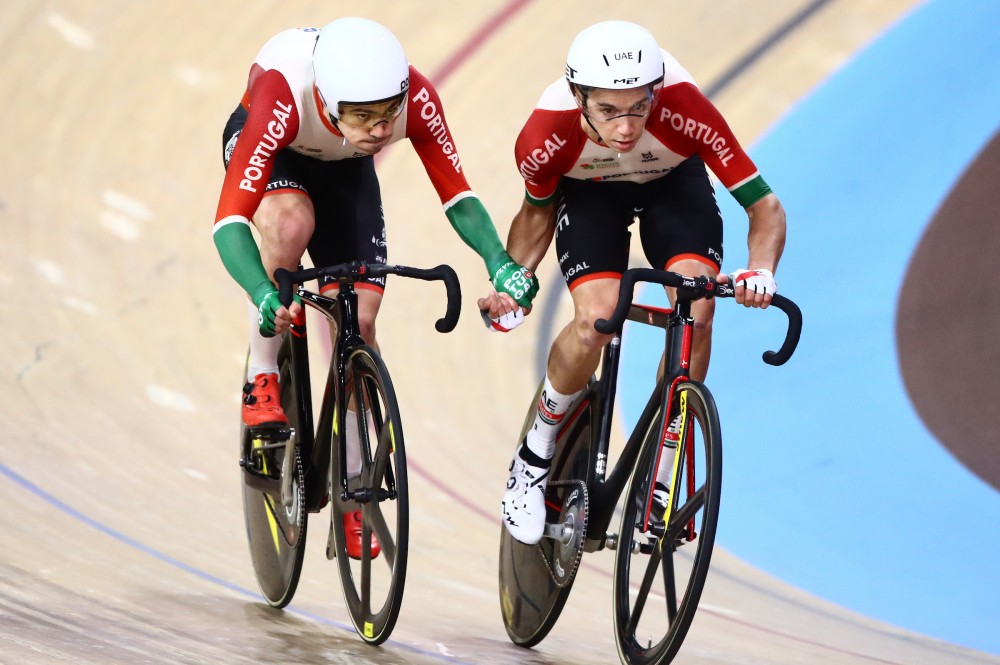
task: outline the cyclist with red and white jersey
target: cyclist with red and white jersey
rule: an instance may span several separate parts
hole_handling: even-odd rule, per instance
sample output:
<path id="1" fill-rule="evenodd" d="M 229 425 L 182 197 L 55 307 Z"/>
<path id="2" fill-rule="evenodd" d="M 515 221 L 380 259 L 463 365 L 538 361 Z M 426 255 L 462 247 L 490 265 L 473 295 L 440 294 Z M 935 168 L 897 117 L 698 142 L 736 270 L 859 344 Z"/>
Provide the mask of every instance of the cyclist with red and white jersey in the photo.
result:
<path id="1" fill-rule="evenodd" d="M 786 222 L 782 206 L 713 104 L 701 93 L 688 72 L 642 26 L 622 21 L 608 21 L 585 28 L 571 43 L 564 77 L 547 88 L 516 141 L 515 156 L 527 193 L 512 223 L 506 248 L 512 257 L 533 272 L 555 237 L 559 265 L 574 302 L 574 317 L 553 342 L 535 421 L 514 454 L 502 506 L 503 522 L 513 537 L 531 545 L 542 537 L 545 518 L 544 493 L 557 432 L 564 416 L 599 365 L 602 350 L 611 338 L 594 330 L 594 320 L 609 317 L 617 300 L 620 279 L 629 262 L 630 225 L 637 221 L 643 251 L 652 266 L 691 276 L 709 276 L 736 284 L 736 300 L 748 307 L 767 307 L 777 287 L 772 276 L 784 247 Z M 745 209 L 749 218 L 747 268 L 721 275 L 723 226 L 706 165 Z M 703 381 L 709 364 L 714 300 L 700 300 L 693 304 L 696 332 L 690 376 Z M 508 322 L 507 330 L 519 324 L 523 308 L 505 295 L 492 293 L 478 302 L 489 318 Z M 674 456 L 662 454 L 654 497 L 666 506 L 666 483 Z"/>
<path id="2" fill-rule="evenodd" d="M 277 34 L 262 47 L 251 66 L 245 95 L 225 126 L 223 137 L 226 171 L 213 232 L 214 241 L 227 271 L 249 295 L 250 352 L 242 417 L 247 427 L 287 424 L 280 402 L 277 367 L 280 336 L 303 310 L 300 300 L 284 308 L 271 277 L 277 268 L 296 269 L 306 249 L 317 267 L 360 259 L 374 264 L 387 262 L 386 230 L 373 156 L 390 144 L 408 138 L 442 202 L 445 215 L 459 236 L 482 257 L 495 290 L 528 308 L 537 289 L 537 279 L 509 257 L 485 208 L 469 186 L 438 95 L 431 83 L 409 63 L 398 40 L 387 28 L 371 20 L 351 17 L 336 20 L 322 28 L 290 29 Z M 360 331 L 367 343 L 376 345 L 375 322 L 385 286 L 381 278 L 358 283 Z M 361 468 L 356 443 L 356 419 L 348 417 L 348 465 Z M 251 222 L 260 236 L 260 247 L 252 236 Z M 336 286 L 323 284 L 322 291 Z"/>

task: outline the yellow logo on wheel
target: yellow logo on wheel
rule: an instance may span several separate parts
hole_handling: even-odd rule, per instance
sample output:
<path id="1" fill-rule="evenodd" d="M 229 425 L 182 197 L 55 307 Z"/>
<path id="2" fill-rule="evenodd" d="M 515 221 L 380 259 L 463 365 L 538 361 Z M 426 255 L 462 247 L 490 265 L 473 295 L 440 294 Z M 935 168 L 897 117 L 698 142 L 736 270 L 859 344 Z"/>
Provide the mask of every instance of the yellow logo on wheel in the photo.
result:
<path id="1" fill-rule="evenodd" d="M 369 638 L 372 638 L 374 633 L 373 628 L 373 624 L 369 622 L 365 622 L 364 629 L 364 635 Z"/>

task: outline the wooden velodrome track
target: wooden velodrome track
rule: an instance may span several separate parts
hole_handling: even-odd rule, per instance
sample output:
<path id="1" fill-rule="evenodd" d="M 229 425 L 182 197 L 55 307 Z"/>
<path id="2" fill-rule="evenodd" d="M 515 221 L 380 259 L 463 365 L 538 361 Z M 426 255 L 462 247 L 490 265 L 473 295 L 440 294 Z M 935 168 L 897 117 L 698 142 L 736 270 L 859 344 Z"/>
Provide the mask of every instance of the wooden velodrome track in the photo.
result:
<path id="1" fill-rule="evenodd" d="M 217 257 L 209 235 L 222 177 L 220 139 L 223 123 L 242 93 L 250 61 L 265 39 L 282 28 L 327 23 L 338 2 L 181 2 L 5 0 L 0 6 L 0 119 L 5 145 L 0 155 L 0 286 L 4 295 L 0 389 L 5 434 L 0 443 L 0 663 L 607 663 L 616 660 L 610 616 L 610 553 L 589 556 L 561 620 L 541 646 L 529 652 L 510 645 L 500 621 L 496 588 L 499 498 L 523 409 L 536 382 L 537 322 L 507 337 L 484 332 L 473 301 L 487 283 L 480 261 L 451 231 L 416 157 L 405 143 L 390 148 L 379 160 L 392 262 L 426 266 L 448 261 L 459 271 L 465 292 L 464 317 L 456 331 L 443 338 L 431 326 L 444 307 L 440 289 L 402 283 L 389 286 L 378 333 L 402 406 L 411 466 L 411 558 L 403 609 L 392 640 L 380 649 L 367 648 L 349 629 L 334 566 L 323 557 L 325 512 L 312 518 L 313 534 L 296 600 L 284 613 L 268 609 L 257 596 L 243 528 L 237 449 L 239 376 L 246 342 L 242 296 Z M 438 84 L 469 180 L 496 218 L 502 237 L 522 195 L 521 181 L 512 163 L 512 141 L 544 86 L 559 75 L 572 34 L 598 19 L 623 18 L 644 22 L 714 95 L 745 145 L 750 143 L 806 92 L 914 4 L 914 0 L 722 0 L 710 3 L 550 0 L 461 3 L 427 0 L 354 6 L 394 30 L 412 62 Z M 788 587 L 718 550 L 701 610 L 677 663 L 985 663 L 997 660 L 870 621 Z M 550 255 L 539 271 L 545 289 L 562 289 Z"/>

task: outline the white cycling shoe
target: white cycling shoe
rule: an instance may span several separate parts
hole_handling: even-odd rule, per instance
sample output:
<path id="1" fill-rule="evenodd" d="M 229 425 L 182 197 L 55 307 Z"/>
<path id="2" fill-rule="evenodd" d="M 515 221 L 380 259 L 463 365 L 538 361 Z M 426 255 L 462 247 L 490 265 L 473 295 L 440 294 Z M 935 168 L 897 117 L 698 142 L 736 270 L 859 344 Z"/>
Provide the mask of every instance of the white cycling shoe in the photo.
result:
<path id="1" fill-rule="evenodd" d="M 544 532 L 546 513 L 544 497 L 550 469 L 529 465 L 516 452 L 510 466 L 510 474 L 502 501 L 502 513 L 504 525 L 512 537 L 526 545 L 533 545 L 539 542 Z"/>

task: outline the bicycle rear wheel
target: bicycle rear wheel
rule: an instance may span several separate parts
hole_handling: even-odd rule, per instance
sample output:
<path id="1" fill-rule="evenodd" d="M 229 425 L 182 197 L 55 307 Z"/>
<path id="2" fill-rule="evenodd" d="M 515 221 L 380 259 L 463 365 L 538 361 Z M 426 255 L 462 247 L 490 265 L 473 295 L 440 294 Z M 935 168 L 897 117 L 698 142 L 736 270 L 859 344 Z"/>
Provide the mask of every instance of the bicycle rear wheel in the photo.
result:
<path id="1" fill-rule="evenodd" d="M 662 534 L 642 530 L 663 422 L 648 434 L 627 492 L 622 517 L 614 577 L 615 634 L 621 660 L 631 665 L 669 664 L 679 650 L 695 615 L 710 565 L 720 504 L 722 463 L 720 425 L 716 406 L 707 388 L 699 382 L 689 381 L 678 385 L 676 393 L 677 405 L 686 413 L 678 455 L 672 501 Z"/>
<path id="2" fill-rule="evenodd" d="M 577 570 L 587 527 L 588 499 L 586 484 L 590 476 L 591 392 L 584 395 L 557 441 L 546 494 L 547 523 L 572 524 L 572 537 L 562 541 L 544 537 L 537 545 L 526 545 L 516 540 L 501 526 L 499 561 L 499 591 L 502 615 L 506 631 L 512 642 L 526 648 L 534 647 L 549 633 L 559 617 L 571 590 Z M 529 408 L 518 442 L 522 440 L 533 421 L 541 391 L 540 385 Z"/>
<path id="3" fill-rule="evenodd" d="M 331 512 L 334 554 L 337 560 L 345 601 L 357 632 L 367 643 L 380 644 L 388 638 L 396 623 L 403 596 L 408 550 L 408 488 L 403 433 L 397 401 L 386 367 L 376 351 L 367 346 L 362 346 L 350 353 L 346 363 L 345 376 L 348 394 L 353 395 L 361 446 L 361 476 L 349 482 L 349 489 L 357 494 L 357 499 L 345 501 L 337 492 Z M 362 521 L 361 553 L 360 560 L 348 557 L 343 515 L 360 509 Z M 340 471 L 339 438 L 335 435 L 332 459 L 333 487 L 340 488 Z M 373 557 L 371 537 L 374 532 L 381 550 Z"/>
<path id="4" fill-rule="evenodd" d="M 246 528 L 252 563 L 260 590 L 268 603 L 275 608 L 285 607 L 291 600 L 296 590 L 304 557 L 307 519 L 304 504 L 304 472 L 298 440 L 298 389 L 291 373 L 291 361 L 287 335 L 279 357 L 279 377 L 282 407 L 289 419 L 290 433 L 286 431 L 287 440 L 282 442 L 278 430 L 266 431 L 241 425 L 241 465 L 243 469 L 243 502 Z M 287 446 L 292 446 L 292 455 L 286 455 Z"/>

